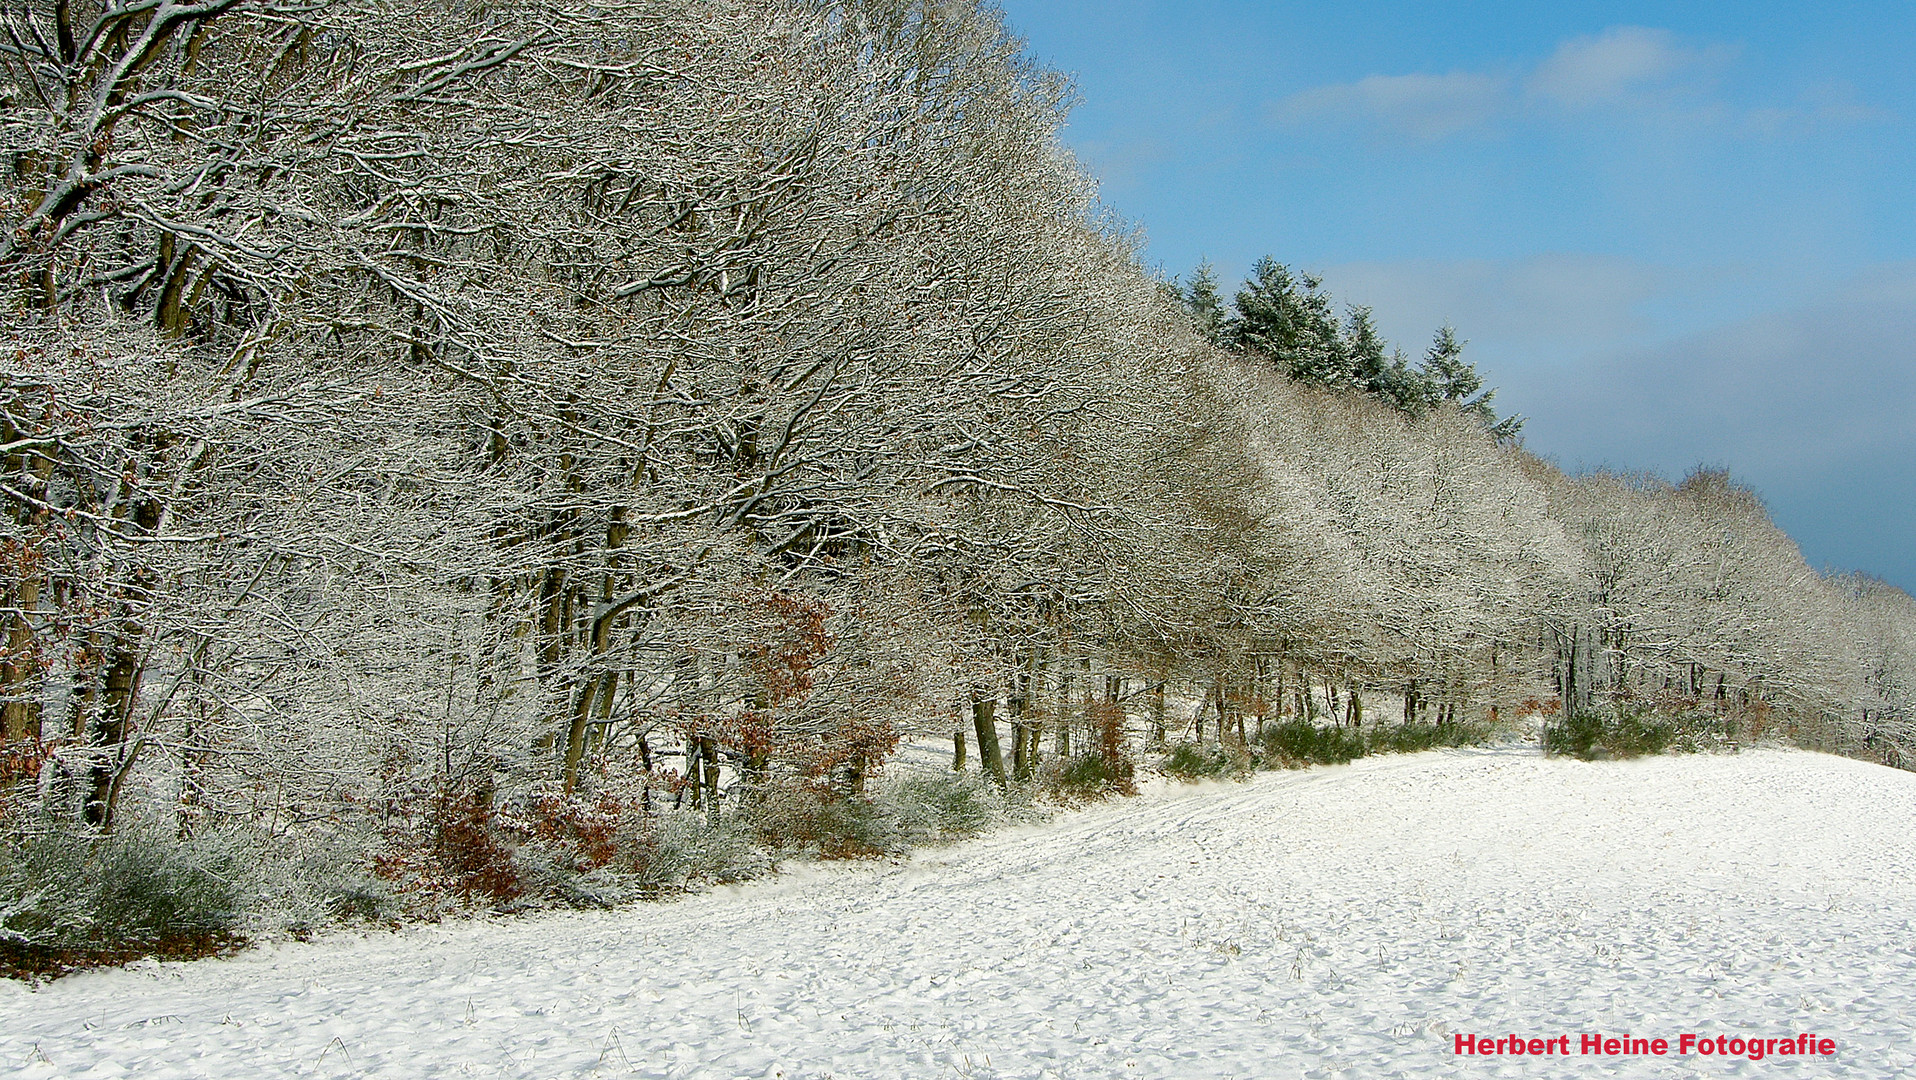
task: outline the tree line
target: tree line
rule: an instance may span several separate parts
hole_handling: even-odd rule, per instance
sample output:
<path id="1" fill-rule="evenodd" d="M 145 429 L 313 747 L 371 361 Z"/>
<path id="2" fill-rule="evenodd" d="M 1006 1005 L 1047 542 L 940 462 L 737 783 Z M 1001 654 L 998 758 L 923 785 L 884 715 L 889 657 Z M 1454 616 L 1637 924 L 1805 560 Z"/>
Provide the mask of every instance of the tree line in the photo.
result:
<path id="1" fill-rule="evenodd" d="M 1362 307 L 1338 320 L 1320 281 L 1265 259 L 1226 312 L 1207 268 L 1182 287 L 1153 279 L 1057 138 L 1070 88 L 1027 57 L 993 10 L 969 0 L 642 0 L 609 4 L 226 0 L 31 0 L 4 13 L 4 349 L 0 351 L 0 773 L 7 827 L 110 831 L 122 819 L 162 819 L 182 837 L 237 822 L 283 839 L 356 837 L 381 865 L 458 876 L 490 830 L 560 829 L 579 843 L 607 798 L 641 820 L 853 804 L 903 740 L 950 739 L 956 761 L 1010 785 L 1077 762 L 1114 778 L 1155 744 L 1245 742 L 1265 722 L 1449 724 L 1539 709 L 1694 712 L 1897 766 L 1911 761 L 1916 608 L 1880 581 L 1815 574 L 1753 496 L 1723 475 L 1570 477 L 1524 451 L 1446 326 L 1417 365 L 1386 345 Z"/>
<path id="2" fill-rule="evenodd" d="M 1212 265 L 1201 262 L 1187 284 L 1172 283 L 1167 291 L 1188 309 L 1195 332 L 1212 345 L 1265 360 L 1299 382 L 1366 394 L 1411 416 L 1447 403 L 1479 419 L 1495 441 L 1515 441 L 1524 423 L 1521 417 L 1498 418 L 1493 407 L 1495 390 L 1486 388 L 1474 365 L 1463 358 L 1464 344 L 1449 324 L 1440 327 L 1419 363 L 1413 368 L 1401 349 L 1392 348 L 1377 330 L 1370 307 L 1350 305 L 1340 326 L 1321 278 L 1292 269 L 1268 256 L 1260 259 L 1226 311 Z"/>

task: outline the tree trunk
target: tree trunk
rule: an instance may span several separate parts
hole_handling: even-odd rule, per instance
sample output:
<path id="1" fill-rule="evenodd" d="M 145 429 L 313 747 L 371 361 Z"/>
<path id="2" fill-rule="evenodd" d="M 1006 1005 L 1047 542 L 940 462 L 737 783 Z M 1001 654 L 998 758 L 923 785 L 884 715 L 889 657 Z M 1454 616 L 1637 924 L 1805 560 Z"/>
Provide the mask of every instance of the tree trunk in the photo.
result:
<path id="1" fill-rule="evenodd" d="M 1008 781 L 1000 748 L 995 719 L 996 698 L 973 698 L 972 707 L 974 727 L 978 744 L 981 766 L 1001 788 L 1008 787 Z"/>
<path id="2" fill-rule="evenodd" d="M 6 651 L 0 655 L 0 743 L 24 740 L 38 740 L 42 734 L 41 704 L 38 698 L 37 675 L 31 617 L 39 602 L 39 583 L 25 574 L 17 577 L 6 595 L 0 595 L 0 599 L 11 611 L 7 618 Z"/>
<path id="3" fill-rule="evenodd" d="M 685 740 L 684 751 L 684 773 L 674 793 L 674 810 L 682 808 L 689 791 L 692 809 L 699 809 L 702 786 L 697 782 L 700 775 L 699 752 L 700 741 L 689 737 Z"/>
<path id="4" fill-rule="evenodd" d="M 952 715 L 953 725 L 952 733 L 953 743 L 953 772 L 963 772 L 966 767 L 966 756 L 967 742 L 962 720 L 962 706 L 958 706 Z"/>
<path id="5" fill-rule="evenodd" d="M 100 758 L 88 769 L 89 789 L 82 816 L 88 824 L 105 829 L 111 826 L 113 804 L 126 770 L 131 767 L 134 754 L 129 753 L 125 745 L 130 734 L 131 716 L 138 687 L 139 660 L 122 639 L 113 649 L 112 658 L 105 675 L 99 710 L 89 742 L 103 753 L 113 753 L 114 760 Z M 127 633 L 136 640 L 140 632 L 136 626 Z"/>
<path id="6" fill-rule="evenodd" d="M 1211 697 L 1215 712 L 1216 743 L 1220 746 L 1225 745 L 1227 738 L 1228 708 L 1227 710 L 1225 678 L 1221 672 L 1214 676 Z M 1200 723 L 1200 742 L 1202 726 Z"/>
<path id="7" fill-rule="evenodd" d="M 1152 737 L 1156 746 L 1163 746 L 1167 740 L 1166 723 L 1166 680 L 1161 680 L 1156 683 L 1153 692 L 1151 717 L 1152 727 Z"/>
<path id="8" fill-rule="evenodd" d="M 1034 754 L 1036 730 L 1029 722 L 1032 682 L 1028 669 L 1022 667 L 1013 674 L 1011 690 L 1007 702 L 1012 721 L 1013 744 L 1012 753 L 1012 778 L 1021 782 L 1029 780 L 1035 768 Z"/>
<path id="9" fill-rule="evenodd" d="M 1067 661 L 1059 664 L 1060 687 L 1057 695 L 1056 726 L 1054 745 L 1055 752 L 1060 760 L 1067 760 L 1071 754 L 1071 713 L 1074 678 Z"/>
<path id="10" fill-rule="evenodd" d="M 720 762 L 716 740 L 709 737 L 701 738 L 701 758 L 704 768 L 704 779 L 706 806 L 709 814 L 717 815 L 719 805 Z"/>

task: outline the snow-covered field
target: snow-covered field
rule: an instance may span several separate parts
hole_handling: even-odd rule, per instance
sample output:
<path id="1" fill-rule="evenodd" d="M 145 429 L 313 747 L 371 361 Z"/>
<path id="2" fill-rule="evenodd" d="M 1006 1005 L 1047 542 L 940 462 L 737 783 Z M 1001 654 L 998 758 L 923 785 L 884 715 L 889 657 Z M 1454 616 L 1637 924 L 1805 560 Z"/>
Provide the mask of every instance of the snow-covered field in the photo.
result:
<path id="1" fill-rule="evenodd" d="M 0 1068 L 26 1076 L 759 1077 L 1899 1076 L 1916 1072 L 1916 774 L 1782 749 L 1604 764 L 1545 759 L 1516 746 L 1387 758 L 1227 785 L 1170 789 L 893 863 L 802 868 L 758 884 L 630 910 L 454 924 L 258 949 L 232 959 L 83 974 L 39 988 L 0 984 Z M 1593 1032 L 1675 1040 L 1683 1033 L 1774 1038 L 1812 1033 L 1835 1040 L 1833 1057 L 1581 1056 L 1578 1037 Z M 1569 1057 L 1454 1057 L 1452 1033 L 1569 1039 Z"/>

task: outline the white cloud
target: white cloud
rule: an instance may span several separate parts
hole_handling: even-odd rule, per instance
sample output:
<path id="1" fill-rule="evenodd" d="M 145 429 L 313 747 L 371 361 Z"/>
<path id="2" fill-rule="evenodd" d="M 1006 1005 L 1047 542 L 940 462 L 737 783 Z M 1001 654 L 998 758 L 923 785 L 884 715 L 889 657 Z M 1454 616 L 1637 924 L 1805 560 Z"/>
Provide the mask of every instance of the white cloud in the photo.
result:
<path id="1" fill-rule="evenodd" d="M 1598 35 L 1564 41 L 1553 55 L 1537 66 L 1525 82 L 1529 92 L 1576 108 L 1649 98 L 1679 90 L 1723 67 L 1737 51 L 1733 46 L 1715 45 L 1697 48 L 1681 45 L 1668 30 L 1629 26 L 1611 28 Z"/>
<path id="2" fill-rule="evenodd" d="M 1532 449 L 1555 455 L 1567 465 L 1602 465 L 1678 476 L 1699 462 L 1725 466 L 1762 492 L 1786 530 L 1801 542 L 1812 564 L 1866 568 L 1906 587 L 1916 586 L 1916 427 L 1910 423 L 1916 395 L 1916 264 L 1878 266 L 1830 295 L 1649 346 L 1600 349 L 1568 369 L 1491 369 L 1491 379 L 1506 387 L 1505 401 L 1531 416 L 1526 430 Z"/>
<path id="3" fill-rule="evenodd" d="M 1527 415 L 1527 445 L 1571 468 L 1605 466 L 1679 477 L 1696 464 L 1724 466 L 1760 491 L 1815 566 L 1861 567 L 1916 589 L 1916 359 L 1916 262 L 1879 265 L 1811 295 L 1769 278 L 1769 268 L 1669 266 L 1614 256 L 1559 253 L 1514 260 L 1425 260 L 1341 264 L 1318 268 L 1337 301 L 1372 305 L 1383 333 L 1413 355 L 1421 353 L 1435 327 L 1448 319 L 1469 342 L 1466 353 L 1499 391 L 1500 411 Z M 1755 293 L 1768 301 L 1754 309 L 1720 306 L 1726 295 L 1748 298 Z"/>
<path id="4" fill-rule="evenodd" d="M 1896 119 L 1896 113 L 1863 103 L 1854 85 L 1843 82 L 1830 82 L 1810 88 L 1795 106 L 1752 109 L 1743 119 L 1744 128 L 1752 134 L 1761 136 L 1810 135 L 1836 128 L 1891 122 Z"/>
<path id="5" fill-rule="evenodd" d="M 1457 72 L 1444 75 L 1413 74 L 1397 76 L 1372 75 L 1353 83 L 1317 87 L 1285 98 L 1274 106 L 1274 116 L 1285 122 L 1373 120 L 1392 129 L 1423 139 L 1437 139 L 1490 122 L 1510 104 L 1510 85 L 1507 79 L 1481 73 Z"/>
<path id="6" fill-rule="evenodd" d="M 1271 106 L 1271 117 L 1283 124 L 1329 123 L 1363 125 L 1431 142 L 1469 131 L 1492 130 L 1509 120 L 1561 118 L 1564 114 L 1603 109 L 1615 116 L 1678 115 L 1706 124 L 1730 122 L 1745 135 L 1766 136 L 1883 119 L 1886 114 L 1856 102 L 1851 87 L 1823 88 L 1795 107 L 1736 110 L 1720 100 L 1715 83 L 1740 52 L 1739 46 L 1720 43 L 1687 43 L 1666 29 L 1622 26 L 1560 42 L 1551 55 L 1523 71 L 1456 71 L 1445 74 L 1371 75 L 1354 82 L 1319 86 L 1287 96 Z"/>
<path id="7" fill-rule="evenodd" d="M 1916 458 L 1916 431 L 1907 420 L 1916 403 L 1916 333 L 1916 266 L 1885 266 L 1853 281 L 1837 296 L 1771 312 L 1671 342 L 1593 361 L 1580 378 L 1564 385 L 1567 430 L 1579 430 L 1578 418 L 1606 417 L 1609 434 L 1621 434 L 1639 450 L 1675 459 L 1719 456 L 1746 466 L 1784 473 L 1830 466 L 1855 455 L 1894 447 Z M 1599 431 L 1583 431 L 1584 438 L 1599 438 Z"/>
<path id="8" fill-rule="evenodd" d="M 1574 340 L 1586 347 L 1628 341 L 1651 329 L 1638 307 L 1666 287 L 1671 275 L 1667 269 L 1630 259 L 1597 255 L 1557 253 L 1510 261 L 1472 260 L 1430 260 L 1346 264 L 1324 269 L 1325 281 L 1340 300 L 1369 305 L 1388 323 L 1379 328 L 1409 351 L 1420 350 L 1435 328 L 1447 320 L 1467 336 L 1495 342 L 1506 348 Z"/>

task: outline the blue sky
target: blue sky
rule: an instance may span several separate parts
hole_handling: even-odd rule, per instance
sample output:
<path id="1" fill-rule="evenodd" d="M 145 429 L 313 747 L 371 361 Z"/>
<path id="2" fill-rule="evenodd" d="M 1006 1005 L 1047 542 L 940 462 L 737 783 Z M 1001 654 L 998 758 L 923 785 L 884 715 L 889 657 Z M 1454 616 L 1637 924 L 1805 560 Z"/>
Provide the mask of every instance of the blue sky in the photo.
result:
<path id="1" fill-rule="evenodd" d="M 1075 77 L 1081 97 L 1064 139 L 1102 181 L 1103 199 L 1147 234 L 1147 261 L 1169 276 L 1209 258 L 1229 289 L 1263 253 L 1321 276 L 1339 301 L 1373 305 L 1381 328 L 1408 352 L 1419 353 L 1438 324 L 1452 322 L 1508 411 L 1528 415 L 1527 446 L 1569 468 L 1646 469 L 1677 478 L 1696 465 L 1724 466 L 1758 490 L 1818 568 L 1861 569 L 1916 592 L 1916 31 L 1916 3 L 1297 3 L 1010 0 L 1001 6 L 1036 58 Z"/>

